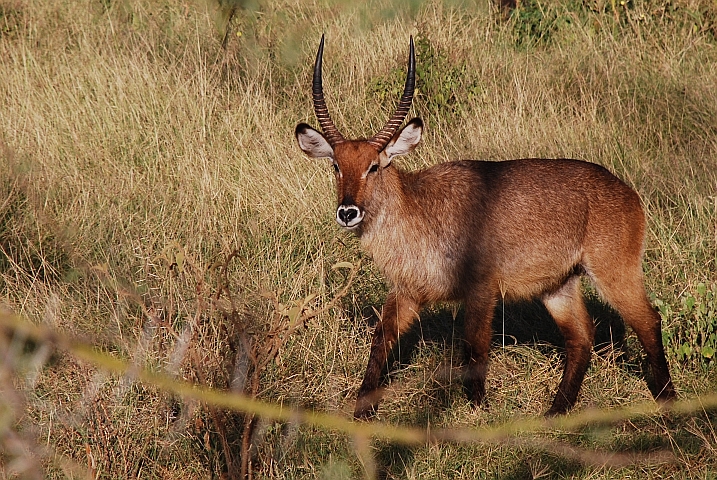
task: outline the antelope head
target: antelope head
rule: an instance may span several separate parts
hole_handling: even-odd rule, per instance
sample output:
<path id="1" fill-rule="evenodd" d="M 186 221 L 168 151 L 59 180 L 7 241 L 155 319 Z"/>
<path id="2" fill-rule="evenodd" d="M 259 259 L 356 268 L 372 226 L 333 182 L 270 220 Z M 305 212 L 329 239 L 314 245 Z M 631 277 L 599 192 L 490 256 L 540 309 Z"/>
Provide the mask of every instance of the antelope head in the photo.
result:
<path id="1" fill-rule="evenodd" d="M 342 227 L 353 230 L 360 226 L 366 214 L 366 206 L 370 199 L 374 188 L 384 169 L 391 167 L 391 161 L 396 156 L 406 154 L 413 150 L 420 140 L 424 123 L 418 118 L 414 118 L 402 129 L 398 131 L 411 106 L 415 85 L 415 59 L 413 38 L 411 36 L 407 78 L 405 82 L 404 91 L 394 114 L 380 131 L 369 139 L 346 140 L 333 123 L 325 103 L 322 85 L 322 60 L 324 40 L 322 36 L 314 67 L 312 93 L 315 113 L 321 127 L 323 134 L 304 123 L 297 125 L 295 135 L 301 149 L 311 158 L 327 158 L 332 161 L 336 179 L 337 203 L 336 220 Z"/>

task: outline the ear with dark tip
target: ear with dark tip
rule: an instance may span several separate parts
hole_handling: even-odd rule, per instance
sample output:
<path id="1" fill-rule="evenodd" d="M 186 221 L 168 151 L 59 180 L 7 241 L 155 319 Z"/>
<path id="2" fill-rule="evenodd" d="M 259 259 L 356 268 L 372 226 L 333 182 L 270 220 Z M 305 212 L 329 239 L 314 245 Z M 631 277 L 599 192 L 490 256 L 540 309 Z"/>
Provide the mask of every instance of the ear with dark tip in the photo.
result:
<path id="1" fill-rule="evenodd" d="M 392 138 L 383 151 L 379 154 L 381 167 L 385 167 L 389 165 L 394 156 L 403 155 L 409 153 L 415 149 L 421 139 L 423 127 L 423 121 L 419 118 L 414 118 L 397 134 Z"/>
<path id="2" fill-rule="evenodd" d="M 295 131 L 295 136 L 299 146 L 309 157 L 316 158 L 334 158 L 334 151 L 326 139 L 321 133 L 304 123 L 297 124 Z"/>

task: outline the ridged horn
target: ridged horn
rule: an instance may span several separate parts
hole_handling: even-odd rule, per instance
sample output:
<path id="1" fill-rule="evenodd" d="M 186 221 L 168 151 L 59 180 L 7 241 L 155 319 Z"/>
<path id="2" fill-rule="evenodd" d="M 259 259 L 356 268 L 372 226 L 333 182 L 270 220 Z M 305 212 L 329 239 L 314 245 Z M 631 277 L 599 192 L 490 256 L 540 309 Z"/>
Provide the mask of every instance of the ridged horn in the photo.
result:
<path id="1" fill-rule="evenodd" d="M 403 92 L 397 108 L 394 114 L 385 125 L 382 130 L 367 141 L 380 152 L 385 148 L 405 119 L 411 106 L 415 88 L 415 58 L 413 37 L 411 35 L 410 40 L 410 48 L 408 66 L 408 71 Z"/>
<path id="2" fill-rule="evenodd" d="M 320 45 L 317 54 L 314 69 L 312 87 L 312 94 L 315 114 L 327 141 L 332 147 L 345 140 L 334 124 L 328 112 L 324 97 L 322 85 L 322 60 L 324 44 L 324 35 L 322 34 Z"/>

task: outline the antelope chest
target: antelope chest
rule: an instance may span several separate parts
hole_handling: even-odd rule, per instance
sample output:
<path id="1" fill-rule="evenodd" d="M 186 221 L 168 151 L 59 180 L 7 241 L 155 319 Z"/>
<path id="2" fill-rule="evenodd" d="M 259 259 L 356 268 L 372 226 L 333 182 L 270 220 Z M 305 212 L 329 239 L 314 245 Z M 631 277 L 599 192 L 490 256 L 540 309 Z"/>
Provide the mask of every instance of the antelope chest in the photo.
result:
<path id="1" fill-rule="evenodd" d="M 393 288 L 421 302 L 429 302 L 454 299 L 458 280 L 454 277 L 457 270 L 458 257 L 454 254 L 455 249 L 435 237 L 422 235 L 397 229 L 379 228 L 366 233 L 361 238 L 362 247 L 371 257 Z"/>

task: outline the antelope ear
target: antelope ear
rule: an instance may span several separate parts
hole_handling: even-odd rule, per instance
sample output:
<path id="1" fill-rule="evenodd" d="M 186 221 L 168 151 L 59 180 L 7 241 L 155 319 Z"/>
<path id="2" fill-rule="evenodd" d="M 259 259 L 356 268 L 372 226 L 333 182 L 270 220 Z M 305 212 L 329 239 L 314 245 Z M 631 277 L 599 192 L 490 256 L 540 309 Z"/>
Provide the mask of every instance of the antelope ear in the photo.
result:
<path id="1" fill-rule="evenodd" d="M 385 167 L 389 165 L 393 157 L 409 153 L 419 144 L 422 135 L 423 123 L 420 118 L 414 118 L 390 141 L 380 155 L 380 161 L 381 167 Z"/>
<path id="2" fill-rule="evenodd" d="M 316 158 L 327 158 L 334 159 L 334 151 L 322 134 L 305 123 L 299 123 L 295 130 L 295 136 L 299 146 L 309 157 Z"/>

